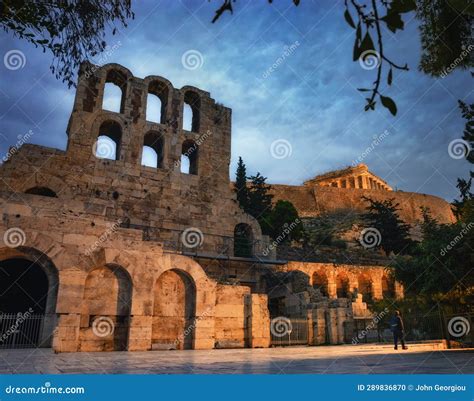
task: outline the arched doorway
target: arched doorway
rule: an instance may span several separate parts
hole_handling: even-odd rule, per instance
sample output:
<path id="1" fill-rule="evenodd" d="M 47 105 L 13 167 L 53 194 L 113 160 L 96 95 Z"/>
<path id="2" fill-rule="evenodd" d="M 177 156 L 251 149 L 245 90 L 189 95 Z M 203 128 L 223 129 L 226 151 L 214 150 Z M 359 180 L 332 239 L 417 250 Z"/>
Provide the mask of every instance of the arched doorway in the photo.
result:
<path id="1" fill-rule="evenodd" d="M 346 273 L 339 273 L 336 278 L 336 285 L 337 297 L 340 298 L 345 298 L 349 297 L 350 290 L 349 279 Z"/>
<path id="2" fill-rule="evenodd" d="M 394 281 L 392 277 L 387 277 L 385 274 L 382 278 L 382 294 L 384 299 L 387 298 L 395 298 L 395 285 Z"/>
<path id="3" fill-rule="evenodd" d="M 81 351 L 117 351 L 126 350 L 128 346 L 128 337 L 132 295 L 132 284 L 131 279 L 127 271 L 118 265 L 107 265 L 92 270 L 87 276 L 84 289 L 83 320 L 86 324 L 81 328 L 80 336 L 81 344 Z"/>
<path id="4" fill-rule="evenodd" d="M 186 273 L 180 270 L 174 269 L 165 272 L 160 276 L 155 284 L 154 293 L 154 303 L 152 333 L 152 349 L 192 349 L 193 345 L 195 324 L 196 296 L 196 288 L 193 279 Z"/>
<path id="5" fill-rule="evenodd" d="M 328 297 L 328 281 L 327 277 L 324 273 L 320 272 L 314 272 L 313 276 L 312 277 L 312 284 L 314 289 L 318 289 L 323 297 Z"/>
<path id="6" fill-rule="evenodd" d="M 57 322 L 55 311 L 59 278 L 56 269 L 48 259 L 40 253 L 29 259 L 20 255 L 0 261 L 0 348 L 26 348 L 51 347 L 53 333 Z"/>
<path id="7" fill-rule="evenodd" d="M 371 301 L 372 299 L 372 281 L 368 275 L 364 273 L 359 275 L 358 280 L 358 292 L 362 294 L 363 296 L 363 300 L 366 301 Z"/>

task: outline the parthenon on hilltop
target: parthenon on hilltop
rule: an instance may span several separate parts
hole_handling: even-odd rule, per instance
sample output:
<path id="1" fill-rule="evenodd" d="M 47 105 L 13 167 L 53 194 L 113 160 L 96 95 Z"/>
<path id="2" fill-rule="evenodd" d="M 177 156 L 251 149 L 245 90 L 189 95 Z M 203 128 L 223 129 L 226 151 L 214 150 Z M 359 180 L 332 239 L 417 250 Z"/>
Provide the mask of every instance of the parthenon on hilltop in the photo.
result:
<path id="1" fill-rule="evenodd" d="M 192 86 L 177 88 L 161 76 L 136 77 L 126 68 L 117 64 L 98 66 L 85 63 L 80 68 L 75 100 L 67 129 L 68 142 L 65 151 L 27 143 L 12 150 L 0 169 L 2 184 L 0 192 L 0 310 L 2 319 L 24 319 L 17 334 L 1 341 L 0 348 L 31 347 L 52 347 L 56 352 L 264 347 L 288 344 L 288 333 L 275 333 L 275 321 L 296 325 L 290 341 L 312 345 L 349 343 L 354 335 L 355 321 L 372 318 L 367 302 L 379 299 L 403 297 L 403 289 L 386 270 L 387 259 L 377 251 L 364 249 L 356 244 L 339 249 L 316 246 L 310 261 L 297 249 L 285 254 L 263 233 L 257 220 L 240 209 L 228 178 L 231 153 L 231 109 L 215 102 L 210 93 Z M 401 206 L 401 217 L 416 226 L 421 206 L 428 206 L 442 223 L 454 219 L 448 202 L 434 196 L 396 191 L 362 165 L 320 176 L 300 186 L 273 185 L 274 200 L 283 199 L 291 201 L 308 224 L 323 215 L 343 210 L 363 211 L 365 195 L 381 200 L 393 195 Z M 120 91 L 120 103 L 112 111 L 103 106 L 110 86 Z M 154 116 L 147 112 L 147 104 L 153 99 L 161 105 Z M 191 126 L 184 126 L 184 109 L 191 111 Z M 144 153 L 155 155 L 145 163 Z"/>
<path id="2" fill-rule="evenodd" d="M 392 191 L 392 188 L 382 179 L 369 171 L 367 164 L 360 164 L 354 167 L 348 167 L 344 169 L 333 171 L 317 176 L 312 179 L 305 182 L 304 184 L 307 185 L 330 186 L 340 188 L 349 188 L 370 189 Z"/>

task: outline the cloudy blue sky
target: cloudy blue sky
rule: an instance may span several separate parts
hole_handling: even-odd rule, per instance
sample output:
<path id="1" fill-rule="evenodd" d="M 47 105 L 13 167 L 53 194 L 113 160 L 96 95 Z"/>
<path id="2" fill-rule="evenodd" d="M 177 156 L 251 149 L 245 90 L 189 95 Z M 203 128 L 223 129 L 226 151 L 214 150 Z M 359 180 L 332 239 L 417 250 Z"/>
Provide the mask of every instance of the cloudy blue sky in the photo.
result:
<path id="1" fill-rule="evenodd" d="M 420 49 L 416 20 L 409 18 L 405 30 L 394 35 L 384 31 L 386 52 L 397 63 L 410 65 L 410 72 L 395 72 L 394 84 L 383 92 L 397 101 L 399 112 L 395 118 L 379 106 L 375 112 L 363 112 L 364 98 L 355 88 L 370 85 L 374 78 L 374 71 L 365 70 L 356 62 L 352 62 L 353 31 L 343 20 L 343 0 L 304 1 L 296 8 L 290 0 L 279 0 L 270 6 L 264 1 L 237 0 L 234 15 L 226 14 L 214 25 L 210 22 L 220 1 L 135 1 L 136 18 L 115 36 L 108 38 L 108 45 L 118 47 L 107 60 L 124 65 L 140 78 L 152 74 L 165 76 L 178 88 L 189 83 L 208 91 L 215 100 L 233 109 L 232 163 L 230 172 L 233 177 L 238 156 L 242 156 L 250 174 L 260 172 L 269 178 L 270 183 L 299 184 L 317 174 L 349 165 L 364 154 L 376 136 L 386 132 L 385 137 L 363 160 L 373 172 L 398 189 L 434 194 L 451 201 L 457 194 L 455 178 L 468 175 L 469 167 L 466 161 L 451 158 L 448 153 L 448 143 L 461 136 L 464 124 L 457 107 L 457 98 L 473 102 L 472 80 L 467 72 L 456 72 L 443 79 L 434 79 L 417 72 Z M 0 151 L 3 155 L 19 136 L 32 129 L 31 142 L 62 149 L 66 147 L 66 125 L 73 105 L 74 91 L 53 77 L 49 70 L 51 59 L 49 54 L 1 33 L 0 53 L 2 57 L 12 49 L 22 50 L 26 58 L 25 67 L 12 71 L 0 64 Z M 183 67 L 182 56 L 191 49 L 202 54 L 202 66 L 191 70 Z M 285 158 L 274 158 L 270 148 L 277 139 L 287 141 L 291 147 Z M 272 72 L 268 71 L 289 45 L 294 49 Z"/>

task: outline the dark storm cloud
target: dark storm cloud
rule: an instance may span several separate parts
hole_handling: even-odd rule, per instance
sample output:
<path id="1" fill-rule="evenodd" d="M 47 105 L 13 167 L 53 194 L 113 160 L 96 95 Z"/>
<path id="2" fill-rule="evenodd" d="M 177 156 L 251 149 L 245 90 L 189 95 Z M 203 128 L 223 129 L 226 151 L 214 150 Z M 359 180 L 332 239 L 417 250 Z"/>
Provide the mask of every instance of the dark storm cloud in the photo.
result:
<path id="1" fill-rule="evenodd" d="M 116 48 L 107 61 L 120 63 L 130 69 L 136 76 L 163 75 L 177 87 L 190 84 L 210 92 L 215 99 L 233 109 L 232 176 L 238 156 L 243 156 L 250 173 L 261 172 L 273 183 L 298 184 L 318 173 L 348 165 L 365 154 L 376 136 L 386 132 L 385 138 L 362 159 L 377 174 L 399 189 L 435 194 L 450 200 L 456 196 L 455 178 L 466 175 L 469 168 L 466 162 L 452 159 L 447 152 L 449 142 L 461 136 L 464 123 L 457 108 L 457 99 L 472 100 L 471 81 L 467 73 L 456 72 L 444 79 L 432 79 L 418 72 L 419 45 L 415 20 L 408 21 L 405 31 L 394 36 L 386 31 L 386 47 L 390 56 L 401 64 L 408 62 L 411 72 L 395 72 L 393 87 L 383 91 L 397 101 L 399 112 L 395 119 L 382 107 L 371 113 L 363 112 L 364 98 L 355 88 L 371 85 L 375 71 L 367 71 L 352 61 L 353 32 L 342 19 L 343 1 L 305 2 L 296 8 L 286 1 L 270 4 L 238 0 L 234 16 L 225 15 L 215 24 L 209 24 L 216 4 L 196 1 L 161 2 L 147 1 L 136 4 L 136 19 L 116 36 L 109 38 L 108 43 Z M 2 32 L 0 49 L 2 57 L 12 49 L 19 49 L 26 57 L 25 67 L 10 71 L 1 63 L 0 112 L 0 154 L 4 155 L 20 136 L 32 129 L 30 142 L 65 149 L 67 121 L 73 105 L 74 91 L 55 79 L 49 71 L 50 56 Z M 203 56 L 203 65 L 195 70 L 184 69 L 181 56 L 190 49 L 199 51 Z M 281 159 L 271 157 L 271 144 L 281 138 L 291 145 L 291 156 Z"/>

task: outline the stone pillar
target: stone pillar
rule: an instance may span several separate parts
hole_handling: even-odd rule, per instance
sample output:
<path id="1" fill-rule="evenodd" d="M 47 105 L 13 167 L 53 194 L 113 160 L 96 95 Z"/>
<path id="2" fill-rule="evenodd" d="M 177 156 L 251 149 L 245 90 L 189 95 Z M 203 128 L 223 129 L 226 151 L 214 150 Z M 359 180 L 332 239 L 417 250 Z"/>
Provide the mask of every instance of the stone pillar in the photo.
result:
<path id="1" fill-rule="evenodd" d="M 339 343 L 338 342 L 337 317 L 337 309 L 335 308 L 328 308 L 327 313 L 327 327 L 328 333 L 329 343 L 334 345 Z"/>
<path id="2" fill-rule="evenodd" d="M 263 294 L 247 294 L 245 297 L 246 308 L 245 306 L 247 326 L 247 343 L 250 348 L 266 348 L 270 346 L 270 318 L 269 311 L 267 306 L 268 302 L 267 295 Z"/>
<path id="3" fill-rule="evenodd" d="M 58 320 L 58 324 L 54 334 L 52 347 L 54 352 L 58 353 L 63 352 L 75 352 L 79 351 L 79 335 L 81 316 L 79 313 L 73 313 L 69 314 L 60 314 Z"/>
<path id="4" fill-rule="evenodd" d="M 395 293 L 395 297 L 396 299 L 400 299 L 404 298 L 404 289 L 402 284 L 396 281 L 395 280 L 394 287 Z"/>
<path id="5" fill-rule="evenodd" d="M 327 328 L 326 319 L 326 313 L 327 303 L 326 306 L 317 308 L 311 310 L 312 314 L 312 318 L 313 330 L 312 329 L 313 336 L 313 340 L 312 345 L 320 345 L 326 343 L 326 326 Z"/>
<path id="6" fill-rule="evenodd" d="M 315 326 L 314 328 L 313 317 L 314 311 L 313 309 L 309 309 L 307 312 L 308 335 L 308 345 L 314 345 L 315 338 L 314 334 Z"/>
<path id="7" fill-rule="evenodd" d="M 129 332 L 128 351 L 145 351 L 151 349 L 152 341 L 152 330 L 153 316 L 131 316 L 130 319 Z"/>
<path id="8" fill-rule="evenodd" d="M 346 312 L 344 307 L 340 305 L 336 308 L 336 314 L 337 318 L 336 322 L 337 326 L 337 343 L 339 344 L 343 344 L 344 342 L 344 324 L 346 320 Z"/>
<path id="9" fill-rule="evenodd" d="M 379 300 L 383 298 L 382 287 L 382 278 L 380 277 L 373 277 L 372 280 L 371 291 L 372 289 L 372 298 L 375 300 Z"/>
<path id="10" fill-rule="evenodd" d="M 366 176 L 362 176 L 362 188 L 364 189 L 368 189 L 369 187 L 368 179 L 370 179 Z"/>
<path id="11" fill-rule="evenodd" d="M 337 297 L 337 289 L 336 278 L 333 276 L 335 275 L 328 275 L 327 278 L 328 285 L 327 283 L 328 297 L 331 299 L 336 299 Z"/>

